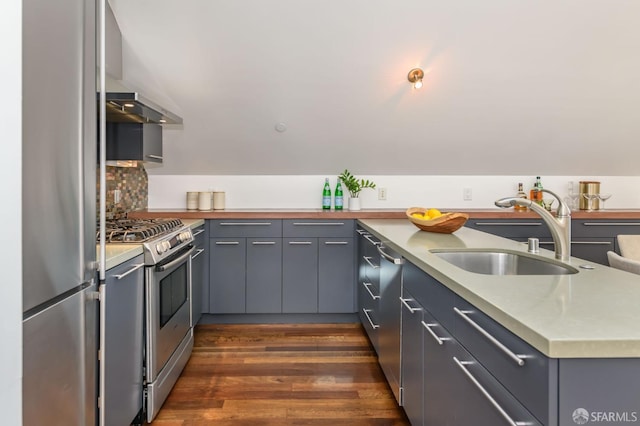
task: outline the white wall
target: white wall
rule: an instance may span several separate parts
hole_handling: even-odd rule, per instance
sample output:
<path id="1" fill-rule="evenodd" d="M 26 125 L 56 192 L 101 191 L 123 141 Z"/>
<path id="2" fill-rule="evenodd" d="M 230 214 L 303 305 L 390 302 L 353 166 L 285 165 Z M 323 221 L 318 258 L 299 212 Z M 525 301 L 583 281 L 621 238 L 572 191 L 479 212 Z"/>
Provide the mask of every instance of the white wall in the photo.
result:
<path id="1" fill-rule="evenodd" d="M 2 130 L 3 164 L 0 168 L 0 181 L 3 182 L 2 196 L 4 200 L 3 207 L 0 211 L 0 222 L 8 224 L 3 231 L 2 242 L 10 242 L 12 246 L 4 248 L 0 262 L 3 278 L 0 287 L 0 300 L 2 304 L 0 311 L 0 339 L 2 346 L 0 353 L 0 411 L 2 415 L 2 424 L 11 425 L 20 425 L 22 416 L 22 266 L 21 175 L 22 171 L 21 162 L 21 54 L 21 12 L 22 4 L 21 0 L 7 0 L 0 7 L 0 38 L 2 42 L 2 60 L 0 64 L 0 81 L 4 82 L 4 100 L 0 105 L 0 126 Z"/>
<path id="2" fill-rule="evenodd" d="M 640 2 L 631 0 L 472 0 L 452 2 L 436 0 L 347 0 L 341 1 L 301 0 L 110 0 L 123 35 L 123 78 L 184 116 L 184 127 L 165 131 L 165 165 L 150 174 L 183 175 L 323 175 L 347 168 L 358 174 L 385 175 L 560 175 L 639 176 L 640 124 L 637 113 L 640 96 L 640 25 Z M 407 72 L 416 65 L 426 70 L 425 87 L 416 92 L 407 81 Z M 274 129 L 277 122 L 285 122 L 289 129 L 282 134 Z"/>
<path id="3" fill-rule="evenodd" d="M 223 175 L 149 175 L 149 209 L 186 208 L 186 191 L 224 191 L 226 195 L 226 209 L 311 208 L 320 208 L 322 189 L 325 177 L 329 177 L 333 191 L 336 181 L 336 175 L 247 176 Z M 516 194 L 518 182 L 522 182 L 526 191 L 530 190 L 535 178 L 530 176 L 407 176 L 361 175 L 356 177 L 373 180 L 378 187 L 387 188 L 387 201 L 378 201 L 378 190 L 364 189 L 360 197 L 363 208 L 396 209 L 405 209 L 412 206 L 434 207 L 446 209 L 482 208 L 494 208 L 494 200 Z M 568 194 L 568 183 L 573 180 L 576 190 L 579 180 L 595 180 L 601 182 L 601 193 L 612 193 L 612 198 L 606 202 L 606 208 L 640 209 L 640 177 L 630 176 L 542 176 L 542 185 L 564 197 Z M 464 188 L 471 188 L 472 200 L 468 201 L 463 200 Z"/>

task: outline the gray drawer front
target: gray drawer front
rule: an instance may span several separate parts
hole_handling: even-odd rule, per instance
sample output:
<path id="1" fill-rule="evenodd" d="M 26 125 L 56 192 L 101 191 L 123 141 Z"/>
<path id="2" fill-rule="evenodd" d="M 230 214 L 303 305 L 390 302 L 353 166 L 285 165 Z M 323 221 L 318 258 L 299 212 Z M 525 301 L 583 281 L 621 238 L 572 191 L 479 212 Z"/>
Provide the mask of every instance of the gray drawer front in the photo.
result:
<path id="1" fill-rule="evenodd" d="M 614 237 L 620 234 L 640 234 L 640 220 L 582 220 L 572 220 L 572 237 Z"/>
<path id="2" fill-rule="evenodd" d="M 520 401 L 540 420 L 546 425 L 549 420 L 549 407 L 550 401 L 557 400 L 557 386 L 551 386 L 551 377 L 557 376 L 557 360 L 548 358 L 473 306 L 456 295 L 454 308 L 458 309 L 512 353 L 516 355 L 523 355 L 524 365 L 519 365 L 494 342 L 484 335 L 461 316 L 455 312 L 455 335 L 459 342 Z"/>
<path id="3" fill-rule="evenodd" d="M 257 219 L 242 219 L 236 220 L 231 219 L 227 220 L 211 220 L 210 236 L 213 237 L 275 237 L 282 237 L 282 220 L 276 219 L 263 220 Z"/>
<path id="4" fill-rule="evenodd" d="M 543 238 L 547 237 L 552 238 L 549 230 L 542 220 L 538 219 L 498 219 L 494 220 L 488 219 L 469 219 L 465 225 L 467 227 L 511 239 L 520 238 L 525 240 L 530 237 Z"/>
<path id="5" fill-rule="evenodd" d="M 283 220 L 283 237 L 290 237 L 353 237 L 355 230 L 355 220 L 321 220 L 315 219 L 311 220 L 305 219 L 297 220 Z"/>
<path id="6" fill-rule="evenodd" d="M 438 321 L 443 326 L 449 330 L 453 330 L 454 324 L 454 313 L 452 308 L 455 299 L 455 294 L 439 282 L 417 267 L 410 262 L 406 262 L 403 266 L 403 287 L 413 294 L 417 302 L 432 314 Z"/>

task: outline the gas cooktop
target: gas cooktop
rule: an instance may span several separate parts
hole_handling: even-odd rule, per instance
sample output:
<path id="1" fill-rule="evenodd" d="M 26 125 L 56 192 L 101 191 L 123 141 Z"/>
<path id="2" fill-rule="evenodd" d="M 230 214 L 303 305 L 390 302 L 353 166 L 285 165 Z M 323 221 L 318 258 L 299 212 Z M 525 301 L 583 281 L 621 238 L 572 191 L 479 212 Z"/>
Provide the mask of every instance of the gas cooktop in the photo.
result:
<path id="1" fill-rule="evenodd" d="M 184 227 L 183 222 L 179 219 L 120 219 L 116 220 L 111 220 L 106 222 L 105 239 L 105 243 L 141 243 L 150 241 Z M 97 237 L 100 241 L 99 231 Z"/>

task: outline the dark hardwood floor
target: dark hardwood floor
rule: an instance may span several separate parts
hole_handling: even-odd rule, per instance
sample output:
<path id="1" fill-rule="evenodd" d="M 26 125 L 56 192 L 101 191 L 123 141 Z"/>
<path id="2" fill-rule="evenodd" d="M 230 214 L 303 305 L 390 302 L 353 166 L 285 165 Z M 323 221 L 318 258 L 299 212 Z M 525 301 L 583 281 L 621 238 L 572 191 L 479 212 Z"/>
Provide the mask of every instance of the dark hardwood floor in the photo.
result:
<path id="1" fill-rule="evenodd" d="M 269 426 L 274 425 L 364 425 L 409 425 L 402 409 L 398 407 L 379 367 L 374 351 L 359 324 L 301 324 L 287 325 L 277 324 L 251 325 L 198 325 L 195 332 L 195 345 L 192 356 L 181 376 L 153 423 L 154 426 L 239 425 Z"/>

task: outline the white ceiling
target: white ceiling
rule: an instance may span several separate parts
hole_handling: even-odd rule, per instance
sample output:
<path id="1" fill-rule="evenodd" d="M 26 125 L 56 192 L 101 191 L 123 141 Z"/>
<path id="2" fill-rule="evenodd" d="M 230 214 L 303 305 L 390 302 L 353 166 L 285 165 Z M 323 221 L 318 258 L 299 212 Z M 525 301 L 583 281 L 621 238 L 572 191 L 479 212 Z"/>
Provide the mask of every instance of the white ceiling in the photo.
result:
<path id="1" fill-rule="evenodd" d="M 640 3 L 636 0 L 460 0 L 109 0 L 122 32 L 124 81 L 173 109 L 185 119 L 181 129 L 165 128 L 165 163 L 151 174 L 336 174 L 346 167 L 358 174 L 397 175 L 640 175 L 640 25 Z M 416 65 L 426 70 L 425 88 L 414 91 L 405 76 Z M 288 127 L 282 134 L 274 128 L 280 121 Z"/>

